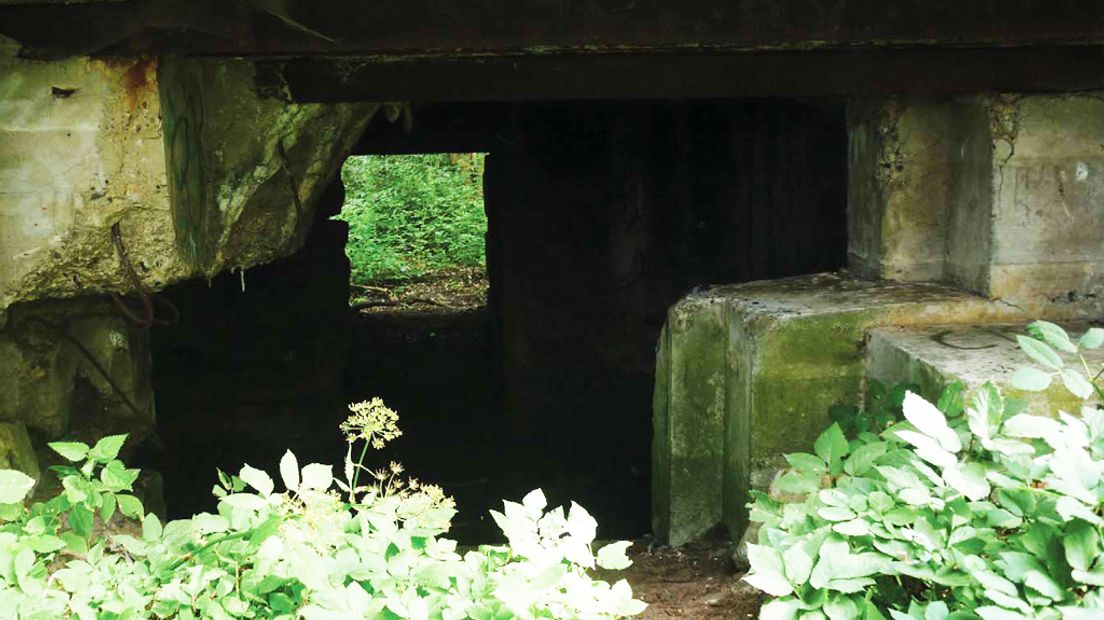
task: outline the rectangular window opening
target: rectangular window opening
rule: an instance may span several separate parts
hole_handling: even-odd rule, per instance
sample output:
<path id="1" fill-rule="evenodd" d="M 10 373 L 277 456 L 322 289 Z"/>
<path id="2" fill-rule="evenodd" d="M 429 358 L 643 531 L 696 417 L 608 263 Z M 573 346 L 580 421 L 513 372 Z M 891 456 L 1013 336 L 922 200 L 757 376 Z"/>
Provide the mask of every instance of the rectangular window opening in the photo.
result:
<path id="1" fill-rule="evenodd" d="M 351 305 L 362 312 L 454 312 L 482 308 L 487 301 L 486 246 L 487 219 L 483 201 L 483 176 L 485 153 L 437 153 L 405 155 L 366 155 L 349 157 L 341 170 L 346 202 L 337 218 L 349 224 L 346 252 L 350 262 Z"/>

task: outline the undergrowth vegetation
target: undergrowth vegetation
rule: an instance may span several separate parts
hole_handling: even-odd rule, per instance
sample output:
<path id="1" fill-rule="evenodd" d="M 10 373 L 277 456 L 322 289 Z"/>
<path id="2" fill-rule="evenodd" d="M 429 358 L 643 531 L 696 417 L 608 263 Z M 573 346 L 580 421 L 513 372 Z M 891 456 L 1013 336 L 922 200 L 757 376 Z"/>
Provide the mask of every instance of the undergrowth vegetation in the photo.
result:
<path id="1" fill-rule="evenodd" d="M 125 467 L 117 458 L 125 436 L 108 436 L 92 446 L 74 442 L 50 444 L 69 465 L 55 467 L 64 491 L 46 502 L 24 503 L 36 482 L 18 471 L 0 470 L 0 619 L 237 618 L 343 620 L 358 618 L 393 619 L 619 618 L 639 614 L 644 607 L 624 580 L 611 585 L 587 574 L 596 567 L 615 570 L 627 567 L 626 541 L 595 548 L 596 522 L 580 505 L 549 510 L 539 489 L 491 514 L 506 536 L 507 543 L 463 552 L 445 536 L 455 511 L 452 502 L 440 488 L 403 477 L 398 463 L 376 471 L 363 465 L 368 448 L 379 448 L 399 434 L 396 414 L 377 399 L 351 406 L 352 414 L 342 426 L 350 447 L 336 478 L 331 466 L 314 463 L 301 466 L 289 450 L 278 465 L 282 491 L 270 475 L 246 464 L 235 477 L 219 472 L 217 512 L 162 524 L 130 491 L 139 471 Z"/>
<path id="2" fill-rule="evenodd" d="M 485 234 L 487 225 L 482 193 L 483 153 L 365 156 L 350 157 L 343 166 L 342 177 L 345 187 L 345 204 L 338 218 L 349 223 L 349 239 L 346 250 L 351 263 L 353 282 L 359 284 L 412 280 L 439 271 L 463 267 L 483 267 L 485 263 Z"/>
<path id="3" fill-rule="evenodd" d="M 764 605 L 760 618 L 945 620 L 1100 619 L 1104 615 L 1104 412 L 1093 403 L 1071 413 L 1032 409 L 988 383 L 968 396 L 960 384 L 948 387 L 935 405 L 908 390 L 881 391 L 869 410 L 844 415 L 816 440 L 813 453 L 787 454 L 789 468 L 776 482 L 781 491 L 803 499 L 784 503 L 758 492 L 751 507 L 751 520 L 762 523 L 757 544 L 747 545 L 751 569 L 745 580 L 776 598 Z M 1024 352 L 1040 366 L 1017 371 L 1013 386 L 1026 392 L 1046 389 L 1056 377 L 1081 400 L 1100 395 L 1100 369 L 1092 370 L 1082 352 L 1104 345 L 1104 330 L 1092 328 L 1076 341 L 1057 325 L 1036 321 L 1019 341 Z"/>

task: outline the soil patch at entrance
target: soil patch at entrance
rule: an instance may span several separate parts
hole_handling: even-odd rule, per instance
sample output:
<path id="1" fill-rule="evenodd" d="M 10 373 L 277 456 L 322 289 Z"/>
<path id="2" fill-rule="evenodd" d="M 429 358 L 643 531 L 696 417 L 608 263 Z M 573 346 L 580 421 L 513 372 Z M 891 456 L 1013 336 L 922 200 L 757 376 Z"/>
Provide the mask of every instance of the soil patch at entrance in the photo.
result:
<path id="1" fill-rule="evenodd" d="M 744 573 L 736 571 L 730 559 L 731 547 L 726 544 L 698 544 L 676 549 L 664 547 L 650 547 L 648 539 L 635 542 L 627 553 L 634 564 L 624 571 L 602 572 L 601 577 L 610 581 L 625 578 L 631 584 L 635 597 L 648 603 L 648 607 L 639 618 L 643 620 L 742 620 L 757 617 L 764 598 L 762 594 L 740 579 Z"/>

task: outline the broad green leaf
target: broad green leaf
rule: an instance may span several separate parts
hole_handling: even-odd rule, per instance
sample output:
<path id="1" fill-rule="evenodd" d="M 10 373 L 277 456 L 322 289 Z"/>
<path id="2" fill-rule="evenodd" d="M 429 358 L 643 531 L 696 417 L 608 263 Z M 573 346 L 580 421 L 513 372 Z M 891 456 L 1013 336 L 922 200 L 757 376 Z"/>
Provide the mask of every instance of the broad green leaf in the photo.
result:
<path id="1" fill-rule="evenodd" d="M 965 389 L 965 385 L 960 381 L 956 380 L 947 385 L 941 393 L 937 401 L 936 406 L 939 410 L 949 417 L 955 417 L 963 412 L 965 408 L 965 404 L 963 396 Z M 902 396 L 902 405 L 903 403 L 903 395 Z"/>
<path id="2" fill-rule="evenodd" d="M 1057 371 L 1064 367 L 1064 363 L 1060 356 L 1047 344 L 1039 340 L 1024 336 L 1017 336 L 1017 341 L 1022 349 L 1031 359 L 1049 369 Z"/>
<path id="3" fill-rule="evenodd" d="M 834 423 L 818 437 L 814 445 L 814 449 L 817 455 L 829 465 L 829 470 L 836 475 L 841 469 L 841 459 L 849 452 L 849 445 L 838 423 Z"/>
<path id="4" fill-rule="evenodd" d="M 300 484 L 300 473 L 297 459 L 291 451 L 287 450 L 281 460 L 279 466 L 280 474 L 286 489 L 292 492 L 297 492 Z"/>
<path id="5" fill-rule="evenodd" d="M 112 460 L 100 471 L 100 480 L 109 491 L 116 491 L 130 490 L 132 486 L 139 474 L 139 470 L 135 469 L 127 469 L 119 460 Z"/>
<path id="6" fill-rule="evenodd" d="M 117 507 L 117 501 L 114 493 L 105 493 L 103 496 L 103 503 L 100 508 L 100 519 L 106 523 L 109 522 L 114 515 Z"/>
<path id="7" fill-rule="evenodd" d="M 1084 520 L 1075 519 L 1067 527 L 1062 542 L 1065 552 L 1065 558 L 1071 567 L 1087 572 L 1095 560 L 1101 555 L 1100 540 L 1095 528 Z"/>
<path id="8" fill-rule="evenodd" d="M 1064 329 L 1054 323 L 1038 320 L 1028 325 L 1027 331 L 1038 338 L 1040 338 L 1052 347 L 1057 350 L 1069 353 L 1077 353 L 1078 349 L 1073 343 Z"/>
<path id="9" fill-rule="evenodd" d="M 332 466 L 313 463 L 304 467 L 302 471 L 302 476 L 300 484 L 302 488 L 324 491 L 328 489 L 332 483 L 333 478 L 332 473 Z"/>
<path id="10" fill-rule="evenodd" d="M 827 472 L 826 463 L 821 459 L 811 454 L 802 453 L 785 454 L 785 459 L 794 469 L 805 472 L 813 472 L 822 474 Z"/>
<path id="11" fill-rule="evenodd" d="M 1019 414 L 1005 421 L 1002 429 L 1005 434 L 1015 437 L 1034 438 L 1043 438 L 1061 432 L 1061 424 L 1054 419 L 1026 414 Z"/>
<path id="12" fill-rule="evenodd" d="M 942 601 L 933 601 L 927 605 L 924 614 L 924 620 L 946 620 L 950 612 L 947 604 Z"/>
<path id="13" fill-rule="evenodd" d="M 917 519 L 918 515 L 917 511 L 911 508 L 905 507 L 899 507 L 885 513 L 882 518 L 884 522 L 893 525 L 910 525 Z"/>
<path id="14" fill-rule="evenodd" d="M 860 616 L 859 608 L 854 601 L 849 598 L 838 597 L 832 599 L 823 606 L 823 611 L 829 620 L 854 620 Z"/>
<path id="15" fill-rule="evenodd" d="M 887 442 L 877 442 L 863 445 L 853 450 L 844 464 L 844 471 L 850 475 L 855 476 L 863 476 L 873 467 L 877 460 L 886 454 L 888 447 Z"/>
<path id="16" fill-rule="evenodd" d="M 833 579 L 829 580 L 826 586 L 828 589 L 846 593 L 857 593 L 865 590 L 876 583 L 873 579 L 863 577 L 861 578 L 853 578 Z"/>
<path id="17" fill-rule="evenodd" d="M 0 470 L 0 504 L 11 504 L 22 502 L 34 487 L 36 483 L 35 479 L 18 470 Z"/>
<path id="18" fill-rule="evenodd" d="M 800 603 L 794 599 L 791 598 L 787 599 L 775 599 L 768 602 L 759 610 L 759 620 L 796 620 L 800 607 Z"/>
<path id="19" fill-rule="evenodd" d="M 1018 612 L 995 606 L 983 606 L 975 609 L 974 612 L 984 620 L 1028 620 L 1028 617 Z"/>
<path id="20" fill-rule="evenodd" d="M 142 536 L 144 540 L 153 542 L 161 538 L 163 528 L 156 514 L 150 513 L 143 518 L 142 525 Z"/>
<path id="21" fill-rule="evenodd" d="M 903 405 L 903 411 L 906 419 L 921 433 L 935 440 L 941 449 L 951 453 L 956 453 L 962 448 L 960 438 L 949 426 L 943 413 L 933 405 L 911 391 L 906 393 Z"/>
<path id="22" fill-rule="evenodd" d="M 1078 344 L 1081 348 L 1092 349 L 1098 348 L 1104 345 L 1104 328 L 1096 327 L 1092 327 L 1085 332 L 1081 337 Z"/>
<path id="23" fill-rule="evenodd" d="M 1088 399 L 1093 395 L 1094 390 L 1092 385 L 1079 370 L 1072 368 L 1065 368 L 1060 372 L 1064 384 L 1070 392 L 1082 399 Z"/>
<path id="24" fill-rule="evenodd" d="M 789 581 L 793 584 L 805 584 L 813 567 L 813 558 L 803 544 L 796 544 L 785 550 L 782 555 L 784 571 Z"/>
<path id="25" fill-rule="evenodd" d="M 84 538 L 88 538 L 92 532 L 93 520 L 93 513 L 86 507 L 82 504 L 73 505 L 68 513 L 68 520 L 70 528 L 76 533 Z"/>
<path id="26" fill-rule="evenodd" d="M 115 459 L 125 442 L 127 435 L 122 434 L 102 437 L 89 452 L 89 457 L 92 459 L 102 463 L 106 463 Z"/>
<path id="27" fill-rule="evenodd" d="M 960 464 L 956 463 L 944 468 L 943 477 L 949 486 L 964 495 L 972 501 L 979 501 L 990 494 L 990 486 L 986 480 L 984 467 L 978 463 L 968 463 Z"/>
<path id="28" fill-rule="evenodd" d="M 782 492 L 801 495 L 815 491 L 821 487 L 821 481 L 822 475 L 814 472 L 788 472 L 779 477 L 775 484 Z"/>
<path id="29" fill-rule="evenodd" d="M 773 596 L 784 596 L 793 592 L 793 588 L 787 579 L 780 572 L 774 571 L 755 571 L 753 570 L 744 576 L 743 580 L 747 582 L 756 588 Z"/>
<path id="30" fill-rule="evenodd" d="M 274 489 L 274 484 L 270 476 L 262 470 L 257 469 L 245 464 L 240 471 L 238 477 L 244 482 L 256 490 L 263 496 L 267 496 L 271 495 Z"/>
<path id="31" fill-rule="evenodd" d="M 72 462 L 76 462 L 83 461 L 88 454 L 89 448 L 86 444 L 78 442 L 52 442 L 47 444 L 49 447 L 64 458 Z"/>
<path id="32" fill-rule="evenodd" d="M 36 553 L 43 554 L 48 554 L 66 547 L 66 542 L 58 536 L 50 535 L 39 535 L 27 539 L 26 542 Z"/>
<path id="33" fill-rule="evenodd" d="M 1021 390 L 1033 392 L 1043 391 L 1049 387 L 1053 378 L 1052 374 L 1031 366 L 1025 366 L 1017 370 L 1013 376 L 1012 381 L 1013 387 Z"/>
<path id="34" fill-rule="evenodd" d="M 1060 601 L 1065 599 L 1064 591 L 1059 584 L 1054 581 L 1044 570 L 1033 569 L 1026 572 L 1024 576 L 1024 585 L 1029 587 L 1037 591 L 1055 601 Z"/>
<path id="35" fill-rule="evenodd" d="M 1104 567 L 1089 571 L 1074 569 L 1071 572 L 1071 577 L 1078 582 L 1104 588 Z"/>
<path id="36" fill-rule="evenodd" d="M 856 514 L 849 509 L 843 507 L 825 506 L 818 509 L 817 515 L 826 520 L 835 522 L 842 521 L 847 521 L 855 518 Z"/>
<path id="37" fill-rule="evenodd" d="M 861 518 L 857 518 L 847 521 L 835 523 L 832 527 L 833 531 L 849 537 L 859 537 L 868 535 L 870 532 L 870 523 Z"/>
<path id="38" fill-rule="evenodd" d="M 941 467 L 947 467 L 953 465 L 957 460 L 954 454 L 946 450 L 934 439 L 928 435 L 917 432 L 905 430 L 898 430 L 893 433 L 903 441 L 912 445 L 917 456 L 934 465 Z"/>
<path id="39" fill-rule="evenodd" d="M 1001 567 L 1006 577 L 1014 582 L 1023 583 L 1026 574 L 1030 571 L 1034 571 L 1041 572 L 1043 569 L 1038 560 L 1032 555 L 1025 553 L 1014 551 L 1008 551 L 1000 553 L 997 565 Z"/>
<path id="40" fill-rule="evenodd" d="M 598 549 L 596 556 L 596 562 L 599 567 L 609 570 L 622 570 L 630 566 L 632 563 L 624 553 L 632 543 L 628 541 L 620 541 L 604 545 Z"/>
<path id="41" fill-rule="evenodd" d="M 133 495 L 123 494 L 118 494 L 116 498 L 120 512 L 127 517 L 139 519 L 143 516 L 144 510 L 143 506 L 140 500 Z"/>

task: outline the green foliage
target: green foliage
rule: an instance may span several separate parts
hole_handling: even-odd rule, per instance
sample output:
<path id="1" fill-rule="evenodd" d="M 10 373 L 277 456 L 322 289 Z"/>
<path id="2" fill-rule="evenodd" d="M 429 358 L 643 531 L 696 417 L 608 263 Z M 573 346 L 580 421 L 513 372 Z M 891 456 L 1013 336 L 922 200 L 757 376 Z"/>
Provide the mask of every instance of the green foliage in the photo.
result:
<path id="1" fill-rule="evenodd" d="M 278 465 L 283 492 L 267 473 L 245 465 L 236 477 L 219 472 L 218 510 L 163 524 L 128 493 L 138 473 L 115 460 L 124 436 L 107 437 L 92 447 L 78 443 L 55 443 L 51 447 L 73 465 L 56 468 L 65 490 L 47 503 L 22 504 L 34 481 L 17 472 L 0 471 L 0 580 L 0 618 L 132 619 L 141 618 L 388 619 L 622 618 L 644 610 L 624 579 L 612 585 L 591 578 L 587 571 L 596 567 L 616 570 L 628 566 L 625 541 L 594 549 L 595 521 L 579 505 L 549 510 L 539 489 L 491 514 L 506 534 L 507 544 L 458 553 L 456 543 L 443 537 L 454 513 L 452 501 L 435 487 L 400 478 L 400 465 L 373 472 L 351 458 L 354 442 L 377 447 L 398 434 L 394 413 L 377 401 L 351 406 L 353 413 L 342 427 L 350 441 L 340 480 L 330 466 L 313 463 L 302 467 L 289 450 Z M 129 519 L 129 527 L 103 528 L 116 509 Z M 357 484 L 362 471 L 372 482 Z"/>
<path id="2" fill-rule="evenodd" d="M 451 154 L 349 157 L 342 171 L 347 200 L 338 218 L 347 222 L 350 228 L 347 251 L 352 267 L 353 281 L 361 284 L 382 281 L 408 280 L 436 271 L 458 267 L 482 267 L 485 263 L 485 234 L 487 225 L 482 193 L 483 154 Z"/>
<path id="3" fill-rule="evenodd" d="M 787 454 L 790 469 L 777 481 L 787 492 L 803 494 L 803 499 L 785 504 L 759 492 L 750 507 L 752 521 L 762 522 L 757 544 L 747 545 L 751 569 L 745 580 L 775 598 L 762 607 L 761 619 L 817 619 L 880 618 L 930 620 L 1096 619 L 1104 614 L 1104 410 L 1087 405 L 1078 417 L 1060 412 L 1057 418 L 1028 414 L 1023 403 L 1005 398 L 994 385 L 988 383 L 966 400 L 961 385 L 950 386 L 935 406 L 910 391 L 891 391 L 869 411 L 836 410 L 836 422 L 816 441 L 815 454 Z M 1085 398 L 1100 393 L 1097 378 L 1079 351 L 1104 344 L 1104 332 L 1090 330 L 1075 343 L 1059 326 L 1036 321 L 1019 343 L 1048 379 L 1060 375 L 1070 391 Z M 1077 357 L 1081 367 L 1074 377 L 1061 353 Z M 1041 386 L 1039 379 L 1020 372 L 1017 383 Z M 898 392 L 902 417 L 885 415 L 896 406 Z M 841 442 L 844 428 L 853 432 Z"/>

